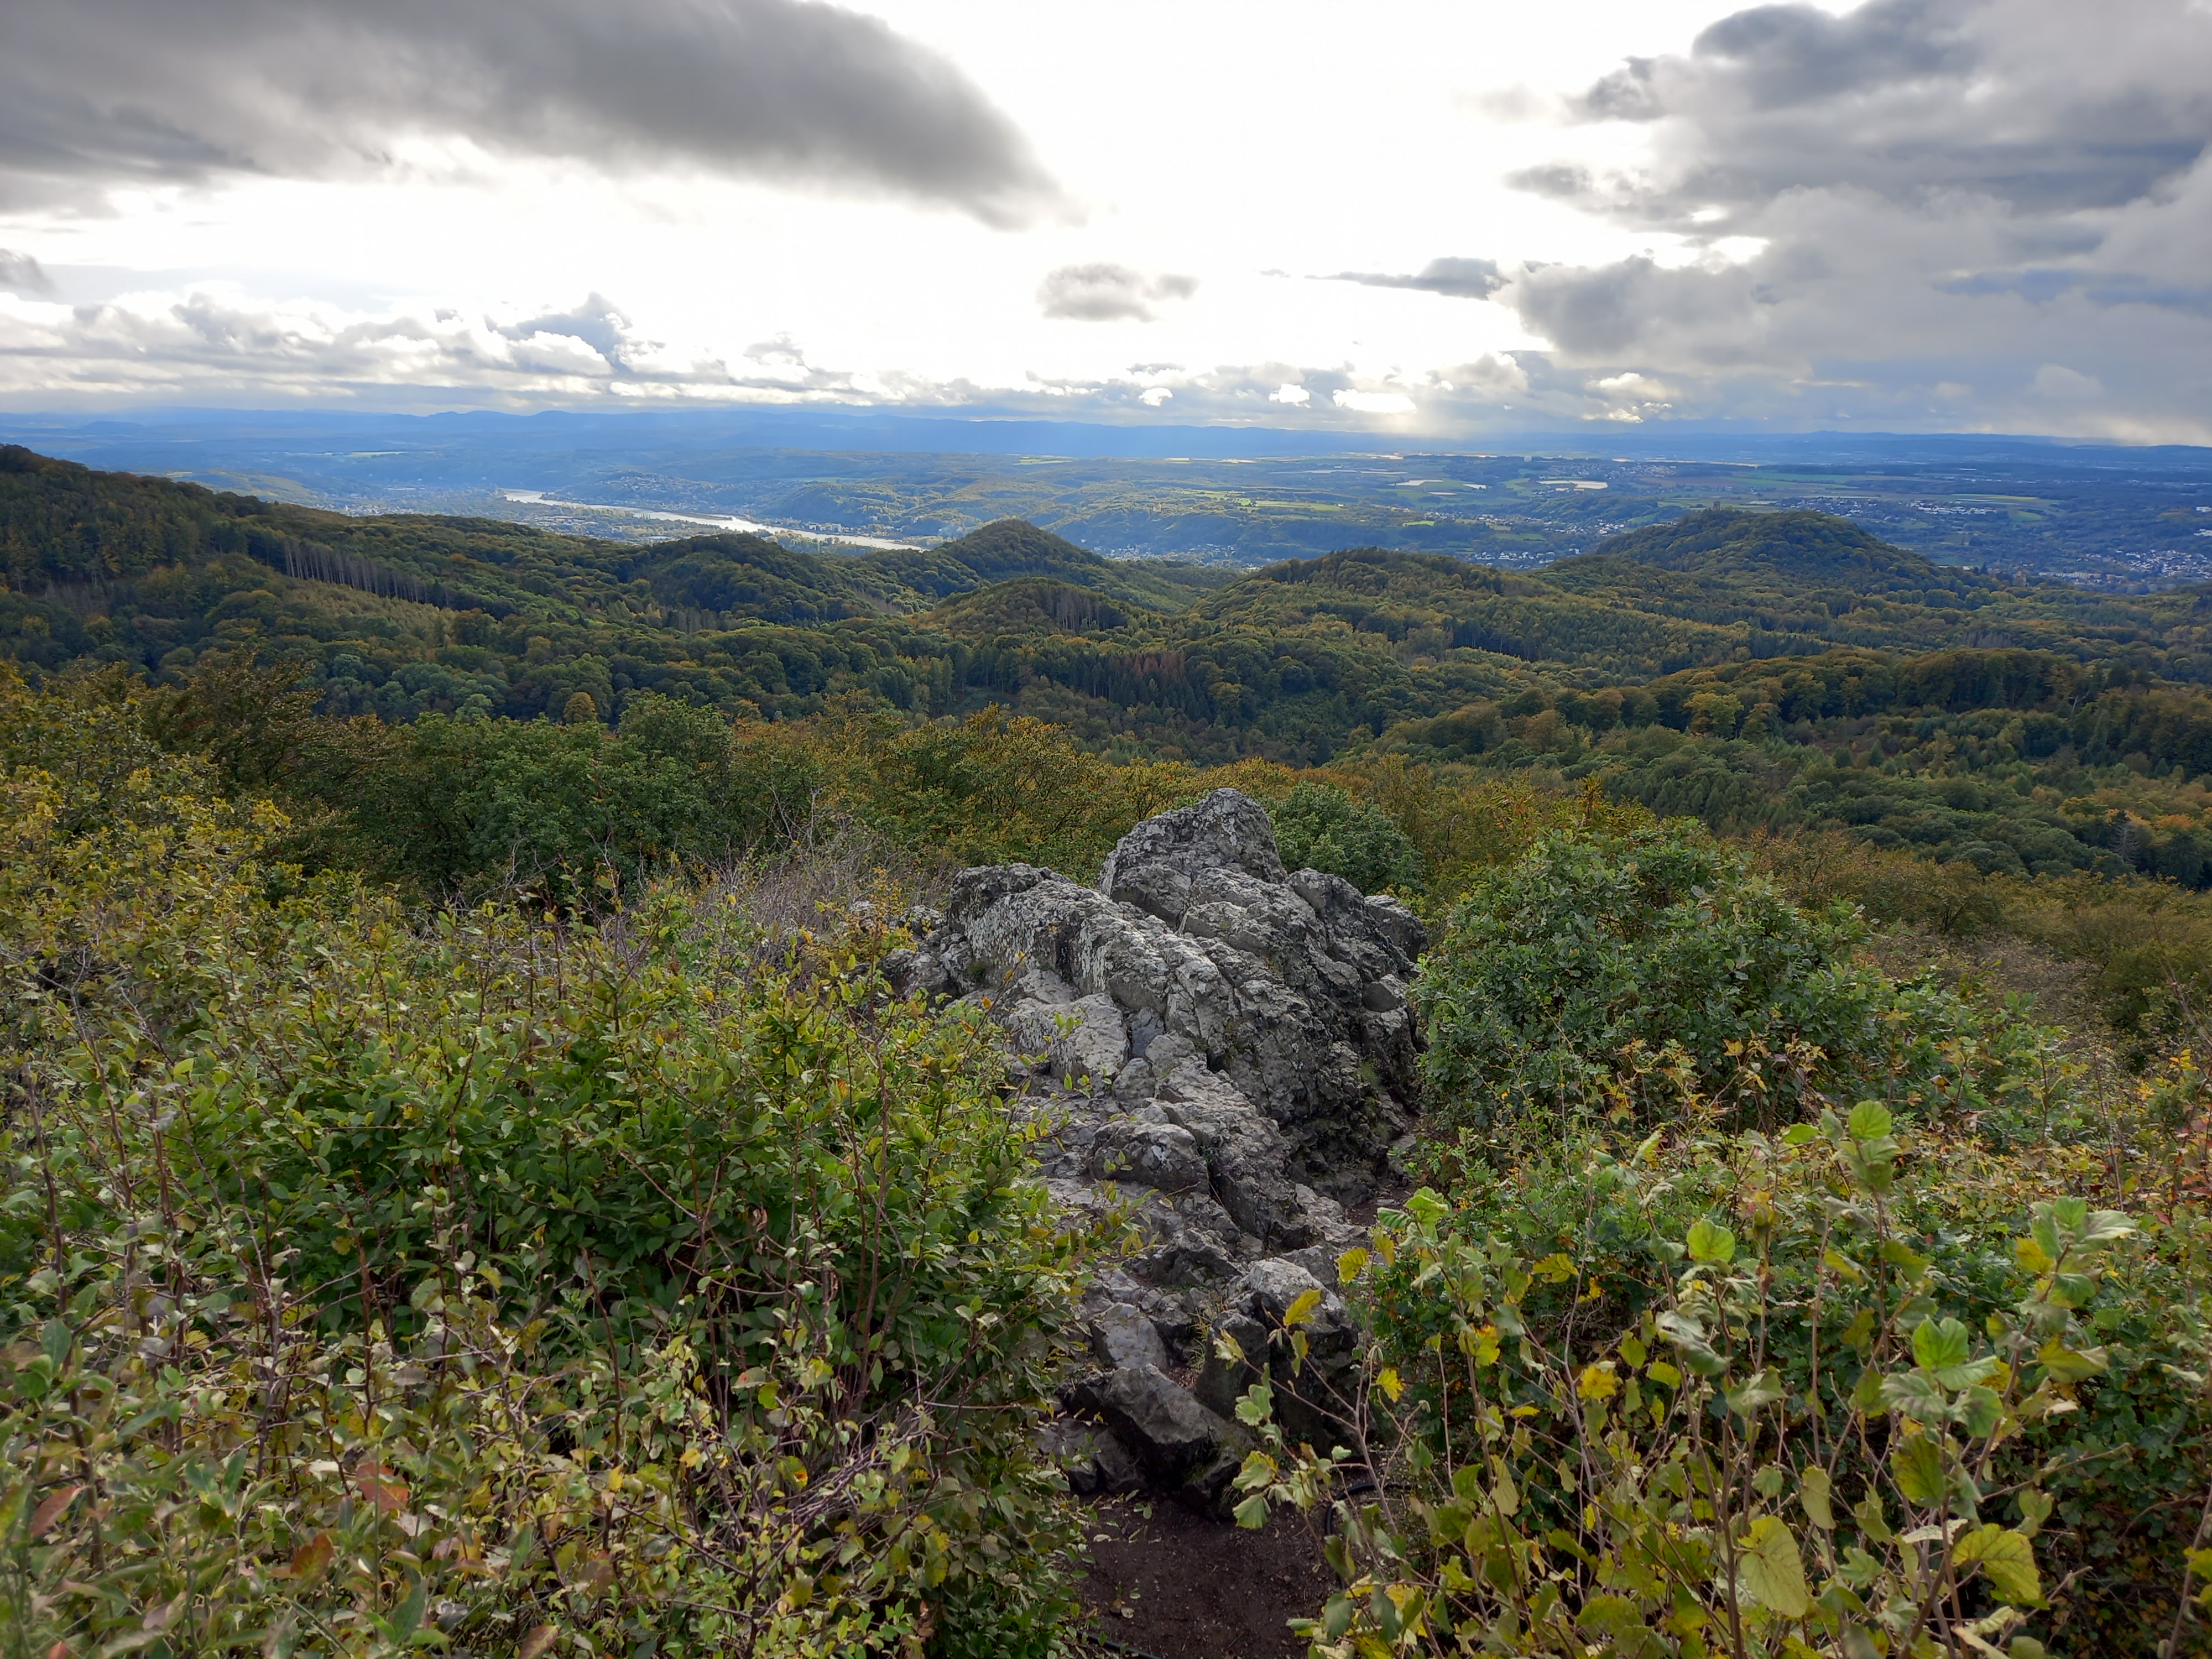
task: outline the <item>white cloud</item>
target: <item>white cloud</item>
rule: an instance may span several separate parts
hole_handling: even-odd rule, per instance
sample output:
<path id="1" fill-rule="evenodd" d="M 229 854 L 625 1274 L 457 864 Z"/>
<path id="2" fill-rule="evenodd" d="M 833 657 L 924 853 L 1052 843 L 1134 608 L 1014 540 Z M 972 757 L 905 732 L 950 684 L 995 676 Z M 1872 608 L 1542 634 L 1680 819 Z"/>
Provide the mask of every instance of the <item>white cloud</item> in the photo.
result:
<path id="1" fill-rule="evenodd" d="M 2033 390 L 2038 397 L 2068 402 L 2076 402 L 2096 398 L 2103 395 L 2104 388 L 2097 378 L 2057 363 L 2043 363 L 2036 371 L 2033 382 Z"/>
<path id="2" fill-rule="evenodd" d="M 1199 289 L 1196 277 L 1170 274 L 1146 274 L 1116 264 L 1097 262 L 1064 266 L 1048 273 L 1036 295 L 1044 317 L 1079 321 L 1155 320 L 1164 303 L 1189 299 Z"/>
<path id="3" fill-rule="evenodd" d="M 1410 415 L 1415 411 L 1416 404 L 1411 398 L 1402 393 L 1371 392 L 1346 388 L 1334 392 L 1333 400 L 1337 407 L 1361 414 L 1384 416 Z"/>
<path id="4" fill-rule="evenodd" d="M 1170 388 L 1155 386 L 1146 389 L 1139 396 L 1139 402 L 1148 407 L 1158 408 L 1171 399 L 1175 394 Z"/>
<path id="5" fill-rule="evenodd" d="M 1543 422 L 1714 417 L 1777 425 L 1985 428 L 2212 441 L 2212 161 L 2189 161 L 2212 125 L 2212 11 L 2176 0 L 1835 0 L 1744 8 L 1741 0 L 1597 0 L 1506 14 L 1430 0 L 1364 11 L 1285 0 L 1277 27 L 1183 0 L 1127 0 L 1111 16 L 1006 0 L 643 0 L 648 22 L 602 85 L 568 64 L 544 107 L 514 94 L 537 54 L 628 22 L 629 10 L 546 0 L 548 40 L 481 26 L 511 0 L 465 0 L 452 25 L 490 80 L 389 67 L 406 28 L 447 29 L 429 0 L 370 7 L 380 91 L 324 109 L 270 70 L 344 1 L 19 0 L 0 82 L 24 81 L 21 18 L 67 44 L 39 100 L 0 94 L 0 169 L 58 133 L 106 216 L 82 200 L 1 204 L 0 398 L 14 407 L 171 401 L 508 408 L 675 399 L 892 402 L 1136 418 L 1172 361 L 1172 416 L 1449 433 Z M 815 89 L 874 60 L 901 89 L 882 120 L 830 102 L 795 127 L 823 148 L 806 165 L 771 166 L 745 112 L 652 107 L 669 46 L 699 18 L 816 19 L 839 40 L 879 45 L 793 83 Z M 137 87 L 179 134 L 238 141 L 164 159 L 100 114 Z M 286 40 L 224 68 L 222 31 L 178 41 L 254 6 Z M 1283 121 L 1281 88 L 1322 83 L 1373 122 Z M 1080 204 L 1080 220 L 1009 207 L 1020 180 Z M 925 129 L 967 139 L 908 158 L 895 144 Z M 108 143 L 138 185 L 88 167 Z M 88 33 L 127 9 L 145 30 Z M 196 83 L 177 68 L 213 64 L 230 79 Z M 2042 378 L 2046 362 L 2095 386 Z"/>

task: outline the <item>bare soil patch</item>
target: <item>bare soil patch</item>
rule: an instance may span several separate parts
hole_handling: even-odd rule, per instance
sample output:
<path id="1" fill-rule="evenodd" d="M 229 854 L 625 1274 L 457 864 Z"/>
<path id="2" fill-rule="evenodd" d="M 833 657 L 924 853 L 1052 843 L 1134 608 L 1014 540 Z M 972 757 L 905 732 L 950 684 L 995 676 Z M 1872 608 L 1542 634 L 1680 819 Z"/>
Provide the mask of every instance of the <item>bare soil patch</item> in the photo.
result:
<path id="1" fill-rule="evenodd" d="M 1302 1659 L 1307 1644 L 1290 1634 L 1288 1619 L 1315 1616 L 1336 1584 L 1314 1534 L 1296 1515 L 1279 1514 L 1256 1533 L 1198 1515 L 1170 1500 L 1135 1496 L 1100 1500 L 1090 1510 L 1090 1559 L 1079 1590 L 1094 1630 L 1117 1648 L 1166 1659 Z"/>

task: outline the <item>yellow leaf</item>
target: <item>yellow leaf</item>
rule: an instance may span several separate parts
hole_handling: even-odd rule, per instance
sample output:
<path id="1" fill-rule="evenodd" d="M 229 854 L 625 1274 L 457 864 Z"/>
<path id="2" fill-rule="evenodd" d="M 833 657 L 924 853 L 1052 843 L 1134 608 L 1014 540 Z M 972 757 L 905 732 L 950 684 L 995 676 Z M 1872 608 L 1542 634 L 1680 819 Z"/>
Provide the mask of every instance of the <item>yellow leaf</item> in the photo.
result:
<path id="1" fill-rule="evenodd" d="M 1285 1312 L 1282 1323 L 1285 1330 L 1292 1330 L 1310 1322 L 1322 1298 L 1322 1292 L 1317 1286 L 1301 1292 Z"/>
<path id="2" fill-rule="evenodd" d="M 1395 1404 L 1401 1398 L 1405 1385 L 1395 1368 L 1385 1367 L 1377 1378 L 1377 1386 L 1381 1389 L 1391 1403 Z"/>
<path id="3" fill-rule="evenodd" d="M 1774 1516 L 1762 1516 L 1753 1522 L 1739 1557 L 1739 1571 L 1743 1588 L 1763 1606 L 1787 1619 L 1802 1619 L 1810 1612 L 1812 1603 L 1796 1541 L 1786 1524 Z"/>
<path id="4" fill-rule="evenodd" d="M 1613 1361 L 1601 1361 L 1591 1364 L 1582 1371 L 1577 1384 L 1577 1393 L 1583 1398 L 1593 1401 L 1602 1401 L 1611 1398 L 1618 1392 L 1619 1383 Z"/>
<path id="5" fill-rule="evenodd" d="M 2044 1600 L 2031 1541 L 2020 1534 L 1993 1524 L 1985 1524 L 1962 1535 L 1954 1547 L 1953 1561 L 1962 1572 L 1969 1566 L 1978 1565 L 1993 1592 L 2002 1601 L 2018 1605 L 2040 1606 Z"/>

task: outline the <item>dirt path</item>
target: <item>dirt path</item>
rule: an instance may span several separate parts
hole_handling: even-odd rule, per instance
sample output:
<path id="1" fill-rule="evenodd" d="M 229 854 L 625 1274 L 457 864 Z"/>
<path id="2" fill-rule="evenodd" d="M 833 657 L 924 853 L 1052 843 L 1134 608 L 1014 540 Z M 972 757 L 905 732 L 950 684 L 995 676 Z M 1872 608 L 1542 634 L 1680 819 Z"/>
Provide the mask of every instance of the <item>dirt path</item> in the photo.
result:
<path id="1" fill-rule="evenodd" d="M 1164 1659 L 1300 1659 L 1307 1645 L 1289 1633 L 1286 1620 L 1316 1615 L 1335 1584 L 1315 1540 L 1297 1516 L 1278 1516 L 1261 1531 L 1251 1532 L 1197 1516 L 1170 1500 L 1135 1497 L 1100 1501 L 1091 1510 L 1091 1559 L 1079 1589 L 1097 1630 L 1122 1647 Z"/>

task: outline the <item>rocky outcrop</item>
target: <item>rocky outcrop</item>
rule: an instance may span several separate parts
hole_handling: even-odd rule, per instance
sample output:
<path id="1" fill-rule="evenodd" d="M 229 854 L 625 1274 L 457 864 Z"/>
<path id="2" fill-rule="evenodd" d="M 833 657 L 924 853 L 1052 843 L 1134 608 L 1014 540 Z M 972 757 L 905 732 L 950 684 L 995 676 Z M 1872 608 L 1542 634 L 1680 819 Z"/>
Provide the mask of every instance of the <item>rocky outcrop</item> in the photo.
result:
<path id="1" fill-rule="evenodd" d="M 904 987 L 989 1005 L 1028 1079 L 1027 1103 L 1049 1118 L 1041 1171 L 1057 1202 L 1072 1216 L 1127 1215 L 1141 1246 L 1095 1282 L 1085 1308 L 1098 1370 L 1072 1387 L 1069 1403 L 1100 1420 L 1152 1481 L 1197 1503 L 1215 1502 L 1224 1479 L 1214 1455 L 1242 1450 L 1228 1375 L 1210 1371 L 1205 1403 L 1178 1379 L 1199 1375 L 1223 1319 L 1255 1333 L 1262 1361 L 1282 1285 L 1309 1283 L 1360 1235 L 1342 1208 L 1369 1195 L 1412 1123 L 1417 1047 L 1407 988 L 1424 939 L 1420 923 L 1403 905 L 1316 870 L 1284 871 L 1265 809 L 1227 788 L 1139 825 L 1116 846 L 1094 889 L 1036 866 L 1015 865 L 963 870 L 916 947 L 888 964 Z M 1126 1477 L 1129 1459 L 1108 1456 L 1077 1479 L 1109 1486 Z M 1313 1326 L 1307 1337 L 1317 1362 L 1337 1353 Z M 1323 1413 L 1304 1425 L 1326 1437 Z"/>

